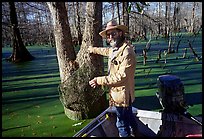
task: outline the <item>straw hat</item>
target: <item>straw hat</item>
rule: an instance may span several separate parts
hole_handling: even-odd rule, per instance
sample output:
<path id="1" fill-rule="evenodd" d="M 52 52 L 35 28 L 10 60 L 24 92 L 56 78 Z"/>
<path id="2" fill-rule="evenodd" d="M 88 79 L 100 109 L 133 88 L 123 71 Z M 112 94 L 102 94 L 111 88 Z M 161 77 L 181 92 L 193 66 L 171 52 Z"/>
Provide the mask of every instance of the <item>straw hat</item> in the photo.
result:
<path id="1" fill-rule="evenodd" d="M 111 20 L 113 21 L 108 22 L 105 30 L 102 31 L 98 34 L 105 38 L 106 36 L 106 31 L 113 29 L 119 29 L 123 31 L 124 33 L 128 31 L 128 30 L 127 26 L 123 25 L 118 25 L 116 21 L 115 20 Z"/>

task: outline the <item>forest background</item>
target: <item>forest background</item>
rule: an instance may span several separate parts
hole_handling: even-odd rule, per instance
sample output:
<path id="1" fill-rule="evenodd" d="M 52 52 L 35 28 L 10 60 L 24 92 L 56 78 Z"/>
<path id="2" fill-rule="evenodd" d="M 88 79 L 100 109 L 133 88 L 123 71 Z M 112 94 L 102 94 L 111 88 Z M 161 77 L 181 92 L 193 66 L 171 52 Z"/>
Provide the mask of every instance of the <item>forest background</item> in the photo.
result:
<path id="1" fill-rule="evenodd" d="M 135 2 L 131 2 L 128 7 L 130 11 L 129 14 L 129 26 L 128 24 L 130 35 L 131 37 L 135 36 L 135 37 L 144 35 L 142 36 L 149 38 L 150 31 L 153 37 L 167 33 L 168 33 L 168 30 L 177 30 L 189 32 L 194 32 L 199 29 L 202 24 L 202 2 L 149 2 L 148 5 L 150 6 L 142 5 L 141 9 L 138 10 L 139 5 Z M 31 45 L 49 45 L 54 46 L 53 23 L 51 18 L 51 14 L 46 3 L 44 2 L 16 2 L 16 7 L 18 19 L 18 23 L 22 38 L 26 46 Z M 86 9 L 85 10 L 86 2 L 67 2 L 66 5 L 69 18 L 69 23 L 71 30 L 72 37 L 74 42 L 78 41 L 80 35 L 82 35 L 84 30 Z M 123 4 L 120 2 L 103 2 L 102 19 L 103 24 L 104 28 L 108 21 L 115 18 L 118 22 L 122 22 L 123 8 Z M 9 8 L 8 3 L 4 2 L 2 4 L 2 47 L 10 46 L 12 37 L 9 13 Z"/>

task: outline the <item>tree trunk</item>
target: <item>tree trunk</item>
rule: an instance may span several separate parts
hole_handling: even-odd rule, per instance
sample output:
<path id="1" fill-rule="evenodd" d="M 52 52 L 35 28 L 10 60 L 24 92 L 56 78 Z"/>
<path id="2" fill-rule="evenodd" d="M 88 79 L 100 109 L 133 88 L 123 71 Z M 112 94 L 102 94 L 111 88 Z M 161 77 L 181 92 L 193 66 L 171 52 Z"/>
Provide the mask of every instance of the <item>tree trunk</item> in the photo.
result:
<path id="1" fill-rule="evenodd" d="M 62 83 L 66 81 L 69 77 L 77 68 L 77 66 L 74 61 L 76 58 L 76 56 L 73 45 L 72 44 L 71 32 L 70 31 L 67 13 L 64 2 L 47 2 L 48 5 L 52 15 L 54 23 L 54 32 L 56 47 L 58 63 L 59 64 L 60 78 Z"/>
<path id="2" fill-rule="evenodd" d="M 99 87 L 95 89 L 91 88 L 90 87 L 88 83 L 89 80 L 96 76 L 100 76 L 104 74 L 103 68 L 104 69 L 103 61 L 103 57 L 99 55 L 89 54 L 87 51 L 88 46 L 92 45 L 93 46 L 102 46 L 102 39 L 99 34 L 102 28 L 102 2 L 88 2 L 86 8 L 86 19 L 85 26 L 82 43 L 80 50 L 77 55 L 77 60 L 76 58 L 77 63 L 79 63 L 81 69 L 86 71 L 83 74 L 82 78 L 78 79 L 83 81 L 85 87 L 84 91 L 79 94 L 87 94 L 84 96 L 88 96 L 84 101 L 82 105 L 85 112 L 86 110 L 87 117 L 94 117 L 96 116 L 104 110 L 107 106 L 106 100 L 106 96 L 103 90 Z"/>
<path id="3" fill-rule="evenodd" d="M 162 3 L 158 2 L 158 17 L 160 20 L 161 16 L 161 4 Z M 161 34 L 161 23 L 159 21 L 158 26 L 158 34 Z"/>
<path id="4" fill-rule="evenodd" d="M 191 21 L 191 25 L 190 28 L 191 26 L 190 31 L 192 34 L 194 32 L 195 22 L 195 10 L 196 2 L 193 2 L 192 15 Z"/>
<path id="5" fill-rule="evenodd" d="M 24 44 L 20 35 L 20 31 L 18 27 L 18 23 L 16 11 L 15 4 L 14 2 L 9 2 L 10 14 L 10 18 L 12 27 L 13 35 L 12 42 L 13 40 L 13 51 L 12 55 L 8 58 L 6 59 L 9 61 L 17 63 L 17 62 L 21 62 L 30 61 L 34 59 L 34 58 L 29 52 L 24 45 Z"/>
<path id="6" fill-rule="evenodd" d="M 170 20 L 169 22 L 170 16 L 169 17 L 170 13 L 170 2 L 166 2 L 166 6 L 165 15 L 165 38 L 168 38 L 169 36 L 169 24 Z"/>
<path id="7" fill-rule="evenodd" d="M 64 107 L 65 114 L 72 120 L 77 120 L 94 117 L 106 108 L 104 108 L 105 100 L 105 96 L 102 90 L 99 88 L 92 89 L 88 83 L 89 80 L 98 75 L 102 75 L 103 64 L 102 57 L 94 55 L 91 56 L 87 51 L 87 47 L 90 45 L 102 46 L 102 41 L 98 34 L 101 28 L 102 10 L 102 2 L 87 2 L 87 13 L 85 27 L 82 44 L 81 48 L 76 57 L 72 43 L 70 30 L 69 27 L 67 13 L 64 2 L 47 2 L 48 5 L 53 17 L 54 25 L 54 30 L 57 52 L 58 61 L 59 65 L 60 73 L 61 83 L 59 87 L 60 99 Z"/>
<path id="8" fill-rule="evenodd" d="M 115 6 L 114 2 L 111 2 L 112 6 L 111 4 L 112 8 L 112 13 L 111 11 L 112 15 L 112 21 L 115 17 Z"/>
<path id="9" fill-rule="evenodd" d="M 117 2 L 116 1 L 117 7 L 118 19 L 119 26 L 121 24 L 120 17 L 120 9 L 119 4 L 121 3 Z"/>
<path id="10" fill-rule="evenodd" d="M 79 10 L 80 6 L 79 8 L 79 2 L 76 2 L 76 6 L 77 20 L 77 29 L 78 41 L 78 45 L 81 45 L 82 43 L 82 35 L 80 22 L 81 22 L 80 18 L 79 14 L 80 16 Z"/>
<path id="11" fill-rule="evenodd" d="M 128 10 L 129 2 L 123 2 L 123 24 L 126 25 L 129 29 L 129 17 Z"/>

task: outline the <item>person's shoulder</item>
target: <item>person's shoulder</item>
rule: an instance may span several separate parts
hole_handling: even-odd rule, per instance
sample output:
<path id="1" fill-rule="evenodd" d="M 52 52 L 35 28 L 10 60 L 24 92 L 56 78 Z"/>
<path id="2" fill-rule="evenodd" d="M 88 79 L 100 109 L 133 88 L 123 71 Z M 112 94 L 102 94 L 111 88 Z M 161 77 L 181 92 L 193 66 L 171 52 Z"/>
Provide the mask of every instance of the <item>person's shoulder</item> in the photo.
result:
<path id="1" fill-rule="evenodd" d="M 128 55 L 133 54 L 134 51 L 133 46 L 127 44 L 123 52 L 125 54 L 123 55 Z"/>
<path id="2" fill-rule="evenodd" d="M 132 50 L 134 51 L 134 46 L 131 44 L 127 44 L 126 48 L 128 52 L 129 51 L 133 51 Z"/>
<path id="3" fill-rule="evenodd" d="M 129 48 L 133 47 L 131 48 L 135 47 L 129 42 L 125 41 L 124 43 L 125 47 Z"/>

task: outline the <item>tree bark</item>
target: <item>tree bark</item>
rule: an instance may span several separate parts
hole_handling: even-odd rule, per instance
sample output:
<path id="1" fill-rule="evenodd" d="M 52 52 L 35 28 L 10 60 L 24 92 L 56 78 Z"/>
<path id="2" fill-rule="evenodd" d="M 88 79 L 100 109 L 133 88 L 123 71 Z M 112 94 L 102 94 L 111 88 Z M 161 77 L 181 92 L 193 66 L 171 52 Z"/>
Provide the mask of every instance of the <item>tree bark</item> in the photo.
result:
<path id="1" fill-rule="evenodd" d="M 20 31 L 18 27 L 18 23 L 16 11 L 15 4 L 14 2 L 9 2 L 10 14 L 10 18 L 12 27 L 13 35 L 12 39 L 13 43 L 12 46 L 13 44 L 13 50 L 12 55 L 8 58 L 6 59 L 9 61 L 17 63 L 20 62 L 30 61 L 34 59 L 34 58 L 29 52 L 24 45 L 24 44 L 20 35 Z"/>
<path id="2" fill-rule="evenodd" d="M 90 88 L 88 81 L 94 77 L 103 75 L 104 73 L 103 69 L 104 69 L 103 61 L 103 57 L 99 55 L 91 54 L 90 55 L 87 51 L 88 46 L 92 45 L 93 46 L 97 46 L 101 47 L 102 45 L 102 39 L 99 33 L 101 31 L 102 27 L 102 2 L 87 2 L 86 11 L 86 19 L 85 26 L 82 43 L 80 50 L 77 55 L 77 59 L 76 60 L 82 70 L 86 70 L 86 74 L 85 72 L 81 79 L 85 85 L 85 90 L 88 89 L 88 91 L 84 91 L 86 97 L 88 94 L 88 96 L 84 102 L 90 101 L 89 102 L 88 104 L 83 103 L 84 110 L 88 115 L 88 117 L 94 117 L 98 114 L 100 113 L 107 107 L 106 96 L 103 90 L 99 87 L 95 89 Z"/>
<path id="3" fill-rule="evenodd" d="M 69 77 L 77 68 L 78 67 L 74 60 L 76 59 L 76 56 L 73 45 L 72 44 L 72 39 L 69 25 L 67 13 L 66 9 L 65 4 L 64 2 L 47 2 L 49 8 L 51 12 L 53 18 L 54 28 L 54 33 L 56 45 L 57 56 L 59 67 L 60 74 L 60 78 L 62 83 L 66 81 Z"/>
<path id="4" fill-rule="evenodd" d="M 160 20 L 161 16 L 161 4 L 162 3 L 158 2 L 158 17 Z M 161 23 L 159 21 L 158 26 L 158 34 L 161 34 Z"/>
<path id="5" fill-rule="evenodd" d="M 170 2 L 166 2 L 166 6 L 165 15 L 165 38 L 168 38 L 169 36 L 169 24 L 170 20 L 169 22 L 170 16 L 169 18 L 170 12 Z"/>
<path id="6" fill-rule="evenodd" d="M 112 21 L 115 17 L 115 6 L 114 2 L 111 2 L 112 10 L 111 14 L 112 12 Z"/>
<path id="7" fill-rule="evenodd" d="M 88 46 L 92 45 L 93 46 L 102 46 L 102 39 L 99 34 L 102 28 L 102 3 L 100 2 L 88 2 L 86 8 L 87 13 L 86 16 L 85 28 L 83 36 L 83 39 L 80 51 L 78 52 L 76 61 L 80 64 L 78 65 L 83 65 L 83 64 L 91 62 L 92 63 L 97 67 L 99 67 L 99 69 L 98 71 L 102 72 L 103 70 L 103 59 L 101 56 L 97 55 L 90 55 L 87 51 Z"/>
<path id="8" fill-rule="evenodd" d="M 80 22 L 81 22 L 79 8 L 80 8 L 79 3 L 80 2 L 76 2 L 76 6 L 77 20 L 77 31 L 78 41 L 78 45 L 81 45 L 82 43 L 82 35 Z"/>
<path id="9" fill-rule="evenodd" d="M 195 22 L 195 12 L 196 2 L 193 2 L 192 15 L 191 21 L 191 25 L 190 28 L 191 26 L 190 31 L 192 34 L 194 32 Z"/>
<path id="10" fill-rule="evenodd" d="M 120 17 L 120 9 L 119 4 L 121 3 L 117 2 L 116 1 L 117 7 L 118 20 L 119 26 L 121 24 Z"/>
<path id="11" fill-rule="evenodd" d="M 123 2 L 123 24 L 127 26 L 129 29 L 129 15 L 128 10 L 129 2 Z"/>
<path id="12" fill-rule="evenodd" d="M 101 29 L 102 23 L 102 2 L 88 2 L 86 10 L 87 12 L 85 27 L 82 44 L 80 50 L 77 55 L 77 58 L 72 44 L 71 35 L 69 26 L 67 13 L 64 2 L 47 2 L 52 15 L 54 23 L 54 30 L 56 45 L 58 62 L 59 64 L 61 83 L 59 86 L 60 99 L 64 107 L 65 113 L 70 119 L 77 120 L 94 117 L 98 114 L 105 109 L 105 96 L 101 88 L 92 89 L 87 82 L 95 76 L 102 75 L 103 71 L 103 61 L 102 57 L 95 55 L 90 55 L 87 51 L 88 45 L 102 46 L 102 40 L 98 34 Z"/>

